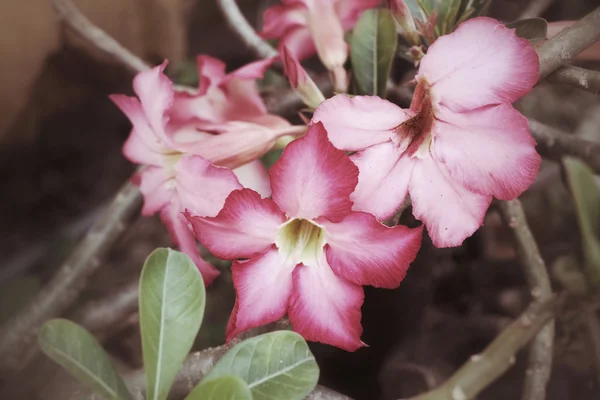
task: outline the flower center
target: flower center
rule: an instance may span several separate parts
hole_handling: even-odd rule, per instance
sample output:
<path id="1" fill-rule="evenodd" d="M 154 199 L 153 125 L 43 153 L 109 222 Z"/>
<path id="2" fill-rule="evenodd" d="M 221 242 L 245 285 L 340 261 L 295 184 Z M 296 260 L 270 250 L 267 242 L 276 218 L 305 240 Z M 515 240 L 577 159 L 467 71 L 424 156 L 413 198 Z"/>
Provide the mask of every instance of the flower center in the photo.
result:
<path id="1" fill-rule="evenodd" d="M 432 130 L 435 119 L 432 102 L 429 89 L 427 82 L 423 81 L 418 83 L 413 98 L 410 109 L 414 113 L 413 117 L 399 125 L 395 129 L 396 136 L 392 138 L 392 140 L 400 152 L 405 152 L 410 156 L 421 158 L 425 157 L 428 153 L 432 142 Z"/>
<path id="2" fill-rule="evenodd" d="M 276 237 L 275 243 L 278 248 L 286 257 L 290 257 L 297 263 L 302 263 L 306 265 L 314 264 L 322 250 L 325 243 L 325 235 L 323 229 L 315 223 L 309 220 L 298 218 L 294 218 L 282 225 L 279 230 Z"/>

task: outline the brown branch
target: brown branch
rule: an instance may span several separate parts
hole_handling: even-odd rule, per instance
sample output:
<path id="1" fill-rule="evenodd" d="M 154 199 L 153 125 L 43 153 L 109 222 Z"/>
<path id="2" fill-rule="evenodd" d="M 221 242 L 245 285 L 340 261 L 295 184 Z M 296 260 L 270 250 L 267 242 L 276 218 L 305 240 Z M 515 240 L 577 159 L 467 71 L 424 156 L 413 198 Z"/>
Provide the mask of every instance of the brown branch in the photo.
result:
<path id="1" fill-rule="evenodd" d="M 552 298 L 552 290 L 545 262 L 541 256 L 535 240 L 528 226 L 525 214 L 520 201 L 517 199 L 500 203 L 500 209 L 506 222 L 513 230 L 517 243 L 517 251 L 523 265 L 526 279 L 535 302 L 548 300 Z M 554 336 L 554 323 L 552 320 L 542 329 L 532 342 L 529 353 L 529 360 L 522 398 L 524 400 L 546 400 L 546 387 L 550 377 L 552 366 L 552 359 Z"/>
<path id="2" fill-rule="evenodd" d="M 104 31 L 95 25 L 84 15 L 79 10 L 70 0 L 53 0 L 52 2 L 59 17 L 71 28 L 75 31 L 83 38 L 96 47 L 108 54 L 134 72 L 140 72 L 148 69 L 151 67 L 140 58 L 124 47 Z"/>
<path id="3" fill-rule="evenodd" d="M 542 13 L 546 11 L 555 0 L 530 0 L 526 7 L 517 18 L 517 20 L 539 17 Z"/>
<path id="4" fill-rule="evenodd" d="M 577 157 L 588 164 L 595 172 L 600 173 L 600 143 L 583 139 L 576 136 L 568 134 L 557 129 L 544 124 L 534 119 L 529 119 L 530 128 L 533 136 L 537 143 L 537 148 L 540 154 L 560 162 L 563 156 L 568 155 Z"/>
<path id="5" fill-rule="evenodd" d="M 270 58 L 278 55 L 278 52 L 270 45 L 259 36 L 244 16 L 238 6 L 235 0 L 218 0 L 217 2 L 229 26 L 232 30 L 242 41 L 248 48 L 252 49 L 255 54 L 258 58 Z"/>
<path id="6" fill-rule="evenodd" d="M 600 6 L 586 16 L 572 25 L 562 30 L 551 39 L 543 43 L 537 50 L 540 60 L 540 80 L 546 77 L 562 65 L 571 61 L 580 53 L 592 45 L 600 39 Z"/>
<path id="7" fill-rule="evenodd" d="M 498 335 L 496 339 L 479 354 L 473 356 L 441 386 L 433 390 L 411 398 L 407 400 L 469 400 L 474 398 L 484 389 L 498 378 L 513 365 L 517 353 L 528 344 L 531 339 L 552 319 L 558 307 L 558 300 L 554 298 L 548 301 L 532 303 L 522 315 Z"/>
<path id="8" fill-rule="evenodd" d="M 34 355 L 37 346 L 33 345 L 38 328 L 48 319 L 63 314 L 85 287 L 88 279 L 101 265 L 102 260 L 132 220 L 139 215 L 142 203 L 142 197 L 137 187 L 128 182 L 120 190 L 99 221 L 90 230 L 53 277 L 25 308 L 4 324 L 0 330 L 0 374 L 16 372 L 23 365 Z"/>
<path id="9" fill-rule="evenodd" d="M 596 95 L 600 94 L 600 71 L 595 71 L 569 65 L 561 67 L 547 77 L 548 81 L 555 83 L 563 84 L 579 88 L 592 93 Z"/>

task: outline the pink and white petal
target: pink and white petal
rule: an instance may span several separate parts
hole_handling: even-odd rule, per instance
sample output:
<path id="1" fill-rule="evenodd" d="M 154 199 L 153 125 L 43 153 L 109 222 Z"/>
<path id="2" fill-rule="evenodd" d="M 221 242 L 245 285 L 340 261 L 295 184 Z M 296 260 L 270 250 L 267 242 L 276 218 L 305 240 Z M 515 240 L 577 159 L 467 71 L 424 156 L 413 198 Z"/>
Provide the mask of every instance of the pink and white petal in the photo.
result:
<path id="1" fill-rule="evenodd" d="M 293 290 L 290 298 L 288 314 L 293 330 L 301 335 L 307 340 L 319 342 L 335 346 L 348 351 L 354 351 L 365 345 L 360 339 L 362 333 L 361 318 L 361 308 L 364 298 L 363 287 L 347 281 L 335 275 L 329 266 L 323 254 L 315 265 L 298 265 L 293 273 Z"/>
<path id="2" fill-rule="evenodd" d="M 308 58 L 312 56 L 316 53 L 316 46 L 310 30 L 306 27 L 300 27 L 289 30 L 279 41 L 278 48 L 280 55 L 284 46 L 288 47 L 291 54 L 300 61 Z"/>
<path id="3" fill-rule="evenodd" d="M 409 114 L 394 104 L 377 96 L 356 96 L 351 98 L 346 95 L 340 94 L 322 102 L 313 114 L 312 122 L 322 122 L 326 128 L 330 141 L 339 149 L 350 151 L 359 151 L 374 145 L 390 141 L 395 132 L 395 128 L 410 118 Z"/>
<path id="4" fill-rule="evenodd" d="M 439 38 L 431 45 L 426 55 L 421 61 L 417 81 L 424 78 L 431 87 L 434 101 L 456 112 L 461 112 L 492 104 L 511 103 L 529 92 L 536 83 L 539 73 L 539 60 L 536 52 L 527 40 L 516 36 L 514 30 L 507 28 L 497 20 L 485 17 L 477 17 L 462 23 L 453 33 Z"/>
<path id="5" fill-rule="evenodd" d="M 145 216 L 149 216 L 154 214 L 172 202 L 175 192 L 175 185 L 173 179 L 163 168 L 150 166 L 144 168 L 137 174 L 136 179 L 139 184 L 140 190 L 144 197 L 144 204 L 141 213 Z"/>
<path id="6" fill-rule="evenodd" d="M 308 18 L 308 25 L 314 41 L 319 57 L 326 68 L 331 71 L 337 68 L 342 68 L 349 54 L 348 45 L 344 39 L 344 30 L 341 23 L 331 2 L 320 2 L 317 7 L 309 7 Z"/>
<path id="7" fill-rule="evenodd" d="M 234 169 L 233 171 L 241 185 L 245 188 L 251 189 L 259 193 L 262 197 L 266 198 L 271 196 L 271 187 L 268 172 L 264 164 L 259 159 L 251 162 Z"/>
<path id="8" fill-rule="evenodd" d="M 196 96 L 203 96 L 208 92 L 210 88 L 218 86 L 226 77 L 226 65 L 223 61 L 207 55 L 198 55 L 196 58 L 199 81 L 198 92 L 197 90 Z"/>
<path id="9" fill-rule="evenodd" d="M 281 319 L 287 312 L 289 299 L 292 292 L 292 275 L 295 265 L 279 255 L 278 250 L 273 246 L 263 253 L 245 261 L 234 261 L 232 268 L 233 285 L 236 291 L 236 301 L 235 318 L 230 319 L 226 333 L 228 342 L 242 332 Z"/>
<path id="10" fill-rule="evenodd" d="M 178 123 L 178 125 L 188 123 L 192 120 L 197 120 L 214 123 L 221 123 L 228 119 L 227 113 L 230 112 L 229 100 L 225 92 L 219 87 L 211 87 L 205 95 L 190 95 L 189 93 L 181 92 L 176 93 L 174 104 L 171 111 L 171 120 Z"/>
<path id="11" fill-rule="evenodd" d="M 286 220 L 285 216 L 271 199 L 264 199 L 257 193 L 249 189 L 241 189 L 234 191 L 228 196 L 222 209 L 216 217 L 195 217 L 186 212 L 186 214 L 199 241 L 215 255 L 220 258 L 226 259 L 249 258 L 272 246 L 275 242 L 276 234 L 280 227 Z"/>
<path id="12" fill-rule="evenodd" d="M 288 216 L 302 218 L 310 220 L 321 216 L 325 216 L 334 221 L 340 220 L 351 211 L 352 203 L 349 196 L 354 190 L 358 181 L 358 169 L 344 152 L 335 148 L 327 138 L 327 133 L 320 122 L 312 125 L 308 132 L 304 137 L 294 140 L 287 146 L 279 160 L 270 169 L 272 193 L 272 198 Z"/>
<path id="13" fill-rule="evenodd" d="M 349 215 L 337 223 L 333 223 L 323 218 L 316 221 L 324 227 L 326 238 L 325 251 L 329 265 L 336 275 L 358 285 L 369 285 L 382 288 L 397 288 L 406 275 L 409 266 L 414 260 L 419 250 L 421 243 L 423 227 L 411 229 L 405 226 L 399 225 L 390 228 L 378 222 L 374 216 L 368 213 L 356 212 Z"/>
<path id="14" fill-rule="evenodd" d="M 405 200 L 415 160 L 409 156 L 401 154 L 392 142 L 387 142 L 369 147 L 352 155 L 351 159 L 359 169 L 358 185 L 349 198 L 354 202 L 353 210 L 367 212 L 374 215 L 380 220 L 384 220 L 392 216 Z"/>
<path id="15" fill-rule="evenodd" d="M 471 192 L 449 177 L 441 166 L 429 156 L 416 162 L 409 186 L 409 191 L 411 198 L 414 216 L 424 223 L 435 246 L 440 248 L 458 246 L 468 237 L 472 235 L 482 224 L 486 212 L 491 202 L 492 197 Z"/>
<path id="16" fill-rule="evenodd" d="M 232 79 L 237 78 L 245 80 L 251 80 L 262 79 L 265 73 L 270 67 L 276 59 L 278 57 L 272 57 L 252 62 L 245 65 L 235 70 L 226 76 L 222 83 L 225 83 Z"/>
<path id="17" fill-rule="evenodd" d="M 340 0 L 335 3 L 336 12 L 342 24 L 344 31 L 347 31 L 353 28 L 358 20 L 363 11 L 372 8 L 379 6 L 381 0 Z"/>
<path id="18" fill-rule="evenodd" d="M 173 82 L 163 73 L 167 65 L 166 61 L 161 65 L 140 73 L 135 76 L 133 82 L 133 87 L 134 91 L 140 99 L 141 105 L 150 127 L 158 139 L 166 143 L 170 143 L 171 139 L 166 135 L 165 130 L 169 120 L 169 113 L 174 101 L 174 97 Z"/>
<path id="19" fill-rule="evenodd" d="M 259 92 L 255 79 L 243 79 L 238 77 L 234 77 L 227 82 L 223 87 L 223 92 L 227 99 L 227 103 L 223 113 L 224 119 L 229 120 L 251 121 L 267 114 L 267 108 Z"/>
<path id="20" fill-rule="evenodd" d="M 140 134 L 134 128 L 125 142 L 122 149 L 123 154 L 131 163 L 159 166 L 163 166 L 163 154 L 170 151 L 170 149 L 164 148 L 160 145 L 158 149 L 154 149 L 148 146 Z"/>
<path id="21" fill-rule="evenodd" d="M 194 215 L 207 216 L 215 216 L 222 208 L 226 198 L 234 190 L 242 188 L 235 175 L 230 169 L 216 166 L 207 160 L 199 156 L 187 154 L 180 159 L 174 167 L 176 179 L 176 186 L 177 194 L 180 200 L 181 207 L 181 211 L 188 210 Z"/>
<path id="22" fill-rule="evenodd" d="M 195 242 L 194 235 L 188 222 L 181 212 L 178 204 L 175 202 L 168 207 L 163 208 L 160 214 L 161 219 L 163 223 L 168 229 L 171 239 L 180 250 L 189 256 L 198 268 L 203 278 L 205 285 L 210 285 L 220 273 L 215 267 L 202 259 Z"/>
<path id="23" fill-rule="evenodd" d="M 527 119 L 509 104 L 504 104 L 474 110 L 470 112 L 458 114 L 446 112 L 447 116 L 442 115 L 443 121 L 437 121 L 434 127 L 434 139 L 433 154 L 448 173 L 451 178 L 471 191 L 505 200 L 516 198 L 532 184 L 535 179 L 541 163 L 541 158 L 535 149 L 535 142 L 531 135 Z"/>
<path id="24" fill-rule="evenodd" d="M 278 129 L 285 128 L 291 126 L 290 122 L 284 118 L 277 115 L 271 114 L 267 114 L 258 116 L 249 121 L 273 129 Z"/>
<path id="25" fill-rule="evenodd" d="M 270 39 L 275 39 L 280 38 L 286 34 L 289 31 L 296 28 L 305 26 L 307 22 L 306 19 L 306 5 L 299 3 L 301 4 L 281 5 L 277 5 L 267 8 L 264 13 L 262 30 L 260 34 L 263 38 Z"/>

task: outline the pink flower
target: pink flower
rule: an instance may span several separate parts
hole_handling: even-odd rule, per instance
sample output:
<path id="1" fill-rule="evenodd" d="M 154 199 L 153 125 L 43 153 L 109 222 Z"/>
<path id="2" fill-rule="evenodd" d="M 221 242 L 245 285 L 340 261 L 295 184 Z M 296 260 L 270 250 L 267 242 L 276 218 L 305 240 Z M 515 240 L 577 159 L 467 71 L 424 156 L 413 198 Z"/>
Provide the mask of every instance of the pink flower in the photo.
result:
<path id="1" fill-rule="evenodd" d="M 187 209 L 199 215 L 214 216 L 223 206 L 225 199 L 232 190 L 241 188 L 240 181 L 245 187 L 250 187 L 267 196 L 271 193 L 266 170 L 258 158 L 268 151 L 279 136 L 291 133 L 301 133 L 304 127 L 292 127 L 282 118 L 268 114 L 255 86 L 255 77 L 265 68 L 266 62 L 253 63 L 226 76 L 221 62 L 208 57 L 199 57 L 201 72 L 199 90 L 194 94 L 175 93 L 172 82 L 162 73 L 167 63 L 136 75 L 133 82 L 134 90 L 139 98 L 117 95 L 110 97 L 134 125 L 122 151 L 130 161 L 144 165 L 136 179 L 144 196 L 143 215 L 151 215 L 158 212 L 169 231 L 173 241 L 195 261 L 208 285 L 219 272 L 201 259 L 188 223 L 180 213 Z M 244 120 L 234 121 L 227 119 L 237 117 Z M 221 167 L 235 168 L 233 172 Z"/>
<path id="2" fill-rule="evenodd" d="M 536 53 L 526 40 L 517 37 L 514 32 L 493 19 L 481 17 L 470 20 L 460 25 L 454 33 L 440 38 L 432 45 L 421 63 L 416 79 L 418 84 L 410 109 L 404 110 L 381 98 L 360 96 L 352 98 L 339 95 L 324 102 L 315 112 L 313 122 L 323 121 L 333 145 L 341 149 L 358 152 L 351 157 L 360 170 L 358 187 L 351 197 L 355 210 L 371 212 L 381 219 L 391 216 L 409 192 L 415 217 L 424 222 L 435 245 L 439 247 L 458 246 L 481 225 L 492 198 L 511 199 L 518 196 L 531 185 L 537 173 L 541 160 L 529 131 L 527 119 L 512 107 L 511 103 L 530 91 L 539 76 L 539 61 Z"/>
<path id="3" fill-rule="evenodd" d="M 281 56 L 283 63 L 285 73 L 289 80 L 292 87 L 306 105 L 314 109 L 326 99 L 313 80 L 303 68 L 298 60 L 294 56 L 285 45 L 282 50 Z"/>
<path id="4" fill-rule="evenodd" d="M 344 39 L 344 32 L 353 28 L 362 11 L 379 5 L 380 0 L 282 0 L 283 5 L 272 6 L 265 11 L 263 29 L 261 33 L 264 38 L 271 39 L 280 39 L 279 48 L 281 53 L 284 46 L 287 46 L 294 57 L 300 60 L 310 57 L 316 52 L 325 66 L 336 76 L 335 82 L 346 81 L 346 73 L 343 66 L 348 56 L 348 47 Z"/>
<path id="5" fill-rule="evenodd" d="M 233 260 L 232 273 L 237 296 L 236 303 L 227 328 L 228 341 L 243 331 L 280 319 L 287 313 L 295 331 L 303 335 L 306 339 L 331 344 L 352 352 L 365 344 L 361 342 L 360 308 L 364 297 L 362 285 L 390 288 L 398 287 L 420 247 L 422 228 L 411 229 L 401 226 L 389 228 L 377 222 L 374 216 L 361 212 L 352 212 L 350 196 L 358 182 L 358 170 L 343 151 L 335 149 L 327 139 L 327 134 L 321 124 L 314 124 L 305 137 L 291 142 L 271 170 L 272 201 L 249 189 L 236 190 L 230 194 L 219 214 L 213 218 L 188 217 L 199 241 L 218 257 Z"/>

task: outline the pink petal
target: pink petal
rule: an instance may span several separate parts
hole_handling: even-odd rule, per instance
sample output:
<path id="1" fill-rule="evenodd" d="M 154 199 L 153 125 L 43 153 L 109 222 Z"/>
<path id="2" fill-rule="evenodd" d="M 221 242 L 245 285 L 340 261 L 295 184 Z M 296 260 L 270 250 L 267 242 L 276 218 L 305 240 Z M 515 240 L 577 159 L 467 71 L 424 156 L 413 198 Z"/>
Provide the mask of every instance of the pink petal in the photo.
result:
<path id="1" fill-rule="evenodd" d="M 197 248 L 193 233 L 188 222 L 181 213 L 178 205 L 175 201 L 171 206 L 163 208 L 160 214 L 162 222 L 168 229 L 171 239 L 180 250 L 189 256 L 198 268 L 203 278 L 205 285 L 210 285 L 220 273 L 216 268 L 202 259 Z"/>
<path id="2" fill-rule="evenodd" d="M 144 205 L 141 212 L 143 216 L 149 216 L 159 211 L 172 201 L 175 191 L 175 186 L 171 175 L 167 174 L 164 168 L 150 166 L 142 169 L 138 174 L 140 190 L 144 197 Z"/>
<path id="3" fill-rule="evenodd" d="M 353 28 L 364 10 L 377 7 L 380 3 L 380 0 L 339 0 L 334 4 L 337 15 L 342 24 L 344 31 L 347 31 Z"/>
<path id="4" fill-rule="evenodd" d="M 351 151 L 358 151 L 373 145 L 390 141 L 395 128 L 410 117 L 404 110 L 392 103 L 376 96 L 356 96 L 351 98 L 346 95 L 337 95 L 321 103 L 311 118 L 313 122 L 323 122 L 332 143 L 339 149 Z"/>
<path id="5" fill-rule="evenodd" d="M 438 121 L 434 127 L 434 139 L 433 154 L 447 170 L 450 177 L 471 191 L 505 200 L 516 198 L 533 183 L 541 163 L 541 158 L 535 149 L 535 142 L 530 133 L 527 119 L 510 105 L 506 104 L 478 109 L 467 113 L 456 114 L 448 112 L 443 115 L 444 121 Z"/>
<path id="6" fill-rule="evenodd" d="M 354 351 L 365 345 L 359 338 L 362 332 L 361 319 L 361 308 L 364 298 L 362 287 L 349 282 L 335 275 L 327 263 L 323 254 L 316 265 L 300 265 L 293 271 L 293 288 L 289 303 L 288 315 L 294 331 L 298 332 L 307 340 L 319 342 L 332 345 L 348 351 Z"/>
<path id="7" fill-rule="evenodd" d="M 319 3 L 317 7 L 310 7 L 308 14 L 308 25 L 312 36 L 320 59 L 327 69 L 332 70 L 343 66 L 348 56 L 348 45 L 344 39 L 344 30 L 332 3 L 328 1 Z"/>
<path id="8" fill-rule="evenodd" d="M 378 222 L 372 214 L 357 212 L 349 215 L 338 223 L 332 223 L 324 219 L 319 219 L 319 224 L 323 225 L 326 233 L 326 244 L 325 249 L 328 263 L 336 275 L 358 285 L 369 285 L 382 288 L 396 288 L 404 278 L 410 264 L 415 258 L 420 247 L 423 227 L 411 229 L 401 225 L 390 228 Z"/>
<path id="9" fill-rule="evenodd" d="M 400 153 L 391 142 L 387 142 L 372 146 L 351 156 L 352 161 L 359 169 L 358 183 L 355 190 L 350 197 L 354 203 L 353 210 L 368 212 L 374 215 L 381 221 L 391 217 L 404 201 L 408 191 L 408 187 L 415 161 L 414 159 Z"/>
<path id="10" fill-rule="evenodd" d="M 271 197 L 271 191 L 270 182 L 267 169 L 260 160 L 255 160 L 233 170 L 239 182 L 243 187 L 251 189 L 259 193 L 263 197 Z"/>
<path id="11" fill-rule="evenodd" d="M 275 39 L 280 38 L 286 34 L 289 31 L 296 28 L 306 26 L 306 6 L 300 3 L 287 6 L 281 5 L 277 5 L 267 8 L 265 11 L 263 19 L 263 25 L 261 33 L 261 37 L 268 39 Z"/>
<path id="12" fill-rule="evenodd" d="M 288 216 L 309 219 L 325 216 L 334 221 L 342 218 L 350 212 L 352 205 L 349 196 L 355 189 L 358 179 L 358 169 L 344 152 L 335 148 L 327 138 L 327 133 L 321 123 L 313 124 L 305 136 L 292 142 L 287 146 L 279 160 L 272 166 L 270 171 L 273 199 Z"/>
<path id="13" fill-rule="evenodd" d="M 269 248 L 274 244 L 277 231 L 286 219 L 284 215 L 273 201 L 269 199 L 262 199 L 259 194 L 249 189 L 234 190 L 227 198 L 222 209 L 216 217 L 210 218 L 193 217 L 187 214 L 197 238 L 202 244 L 218 257 L 225 259 L 248 258 Z"/>
<path id="14" fill-rule="evenodd" d="M 277 249 L 273 247 L 247 261 L 234 261 L 232 268 L 233 281 L 237 296 L 233 314 L 228 325 L 226 334 L 228 342 L 243 331 L 279 320 L 286 314 L 288 307 L 288 301 L 292 291 L 292 272 L 295 266 L 285 259 L 281 258 Z"/>
<path id="15" fill-rule="evenodd" d="M 409 192 L 411 197 L 414 216 L 425 224 L 430 237 L 436 247 L 451 247 L 460 245 L 465 239 L 473 234 L 483 223 L 483 219 L 491 201 L 492 197 L 471 192 L 449 177 L 443 170 L 430 156 L 416 161 L 409 186 Z"/>
<path id="16" fill-rule="evenodd" d="M 197 96 L 202 96 L 206 94 L 211 87 L 214 87 L 220 84 L 226 76 L 226 64 L 220 60 L 207 55 L 198 55 L 196 58 L 199 80 Z"/>
<path id="17" fill-rule="evenodd" d="M 250 121 L 266 114 L 267 114 L 267 108 L 259 92 L 255 79 L 244 79 L 235 77 L 226 83 L 223 89 L 227 99 L 227 103 L 224 109 L 223 116 L 223 120 L 233 120 Z"/>
<path id="18" fill-rule="evenodd" d="M 294 57 L 301 61 L 312 56 L 316 53 L 316 47 L 311 33 L 309 29 L 305 27 L 298 27 L 300 28 L 295 28 L 289 31 L 283 36 L 279 42 L 278 48 L 280 55 L 284 46 L 287 46 Z"/>
<path id="19" fill-rule="evenodd" d="M 245 80 L 251 80 L 262 79 L 264 75 L 276 59 L 276 57 L 272 57 L 261 60 L 249 63 L 235 70 L 229 74 L 225 77 L 224 82 L 225 83 L 234 78 L 239 78 Z"/>
<path id="20" fill-rule="evenodd" d="M 439 38 L 430 47 L 426 55 L 421 61 L 417 81 L 424 78 L 431 87 L 434 99 L 442 105 L 456 112 L 460 112 L 491 104 L 511 103 L 530 91 L 537 81 L 539 72 L 539 60 L 536 52 L 527 40 L 516 36 L 513 30 L 507 28 L 496 20 L 485 17 L 478 17 L 462 23 L 453 33 Z"/>
<path id="21" fill-rule="evenodd" d="M 187 154 L 183 156 L 174 167 L 176 178 L 176 185 L 177 193 L 181 203 L 181 211 L 188 210 L 194 215 L 207 216 L 215 216 L 222 208 L 228 195 L 234 190 L 242 188 L 234 174 L 230 169 L 215 166 L 208 161 L 199 156 Z"/>

